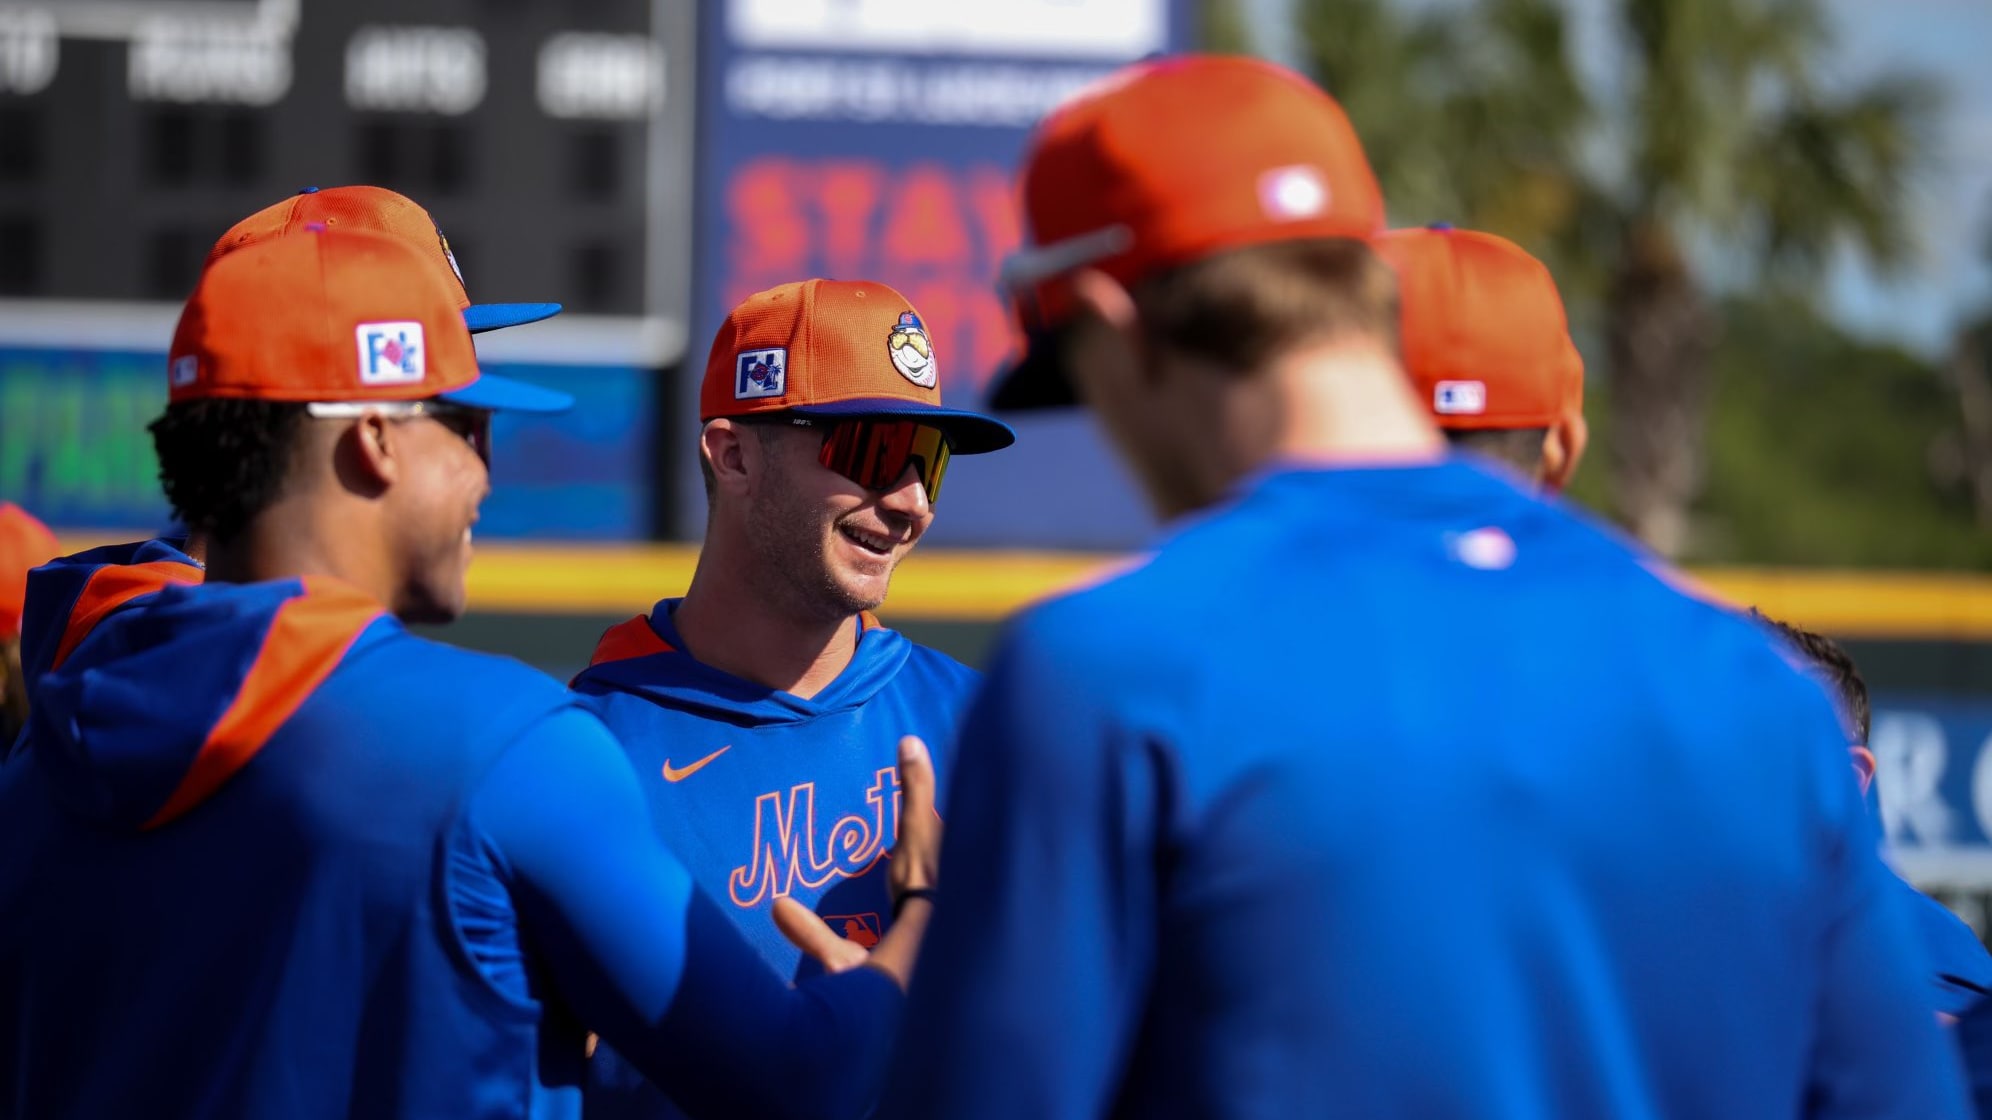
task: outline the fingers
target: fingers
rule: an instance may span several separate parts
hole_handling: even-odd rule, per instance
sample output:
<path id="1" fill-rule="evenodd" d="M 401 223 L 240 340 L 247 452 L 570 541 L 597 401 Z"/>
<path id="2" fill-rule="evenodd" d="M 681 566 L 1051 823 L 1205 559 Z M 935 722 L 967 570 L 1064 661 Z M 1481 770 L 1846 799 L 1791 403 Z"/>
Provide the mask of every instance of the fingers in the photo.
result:
<path id="1" fill-rule="evenodd" d="M 915 736 L 905 736 L 899 742 L 899 770 L 901 782 L 901 803 L 890 877 L 894 891 L 933 887 L 936 883 L 942 828 L 936 809 L 936 781 L 930 754 L 922 740 Z"/>
<path id="2" fill-rule="evenodd" d="M 806 906 L 792 898 L 782 897 L 775 901 L 772 914 L 775 924 L 785 937 L 805 954 L 815 960 L 829 973 L 837 973 L 865 964 L 869 953 L 862 947 L 838 935 L 817 915 Z"/>
<path id="3" fill-rule="evenodd" d="M 901 836 L 910 822 L 917 827 L 937 826 L 936 807 L 936 782 L 929 750 L 918 736 L 907 735 L 900 740 L 898 748 L 898 767 L 902 785 Z"/>

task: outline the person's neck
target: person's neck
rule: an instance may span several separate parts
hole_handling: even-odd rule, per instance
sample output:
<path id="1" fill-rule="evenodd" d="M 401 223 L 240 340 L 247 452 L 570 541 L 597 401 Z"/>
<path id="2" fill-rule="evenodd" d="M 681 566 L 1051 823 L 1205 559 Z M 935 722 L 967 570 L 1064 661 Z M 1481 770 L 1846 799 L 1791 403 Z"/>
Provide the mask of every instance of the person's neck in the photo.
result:
<path id="1" fill-rule="evenodd" d="M 396 584 L 380 550 L 364 547 L 371 535 L 360 528 L 368 510 L 337 511 L 301 498 L 279 501 L 259 515 L 247 528 L 230 540 L 205 537 L 205 575 L 208 582 L 249 583 L 314 576 L 333 577 L 363 591 L 387 607 L 393 604 Z"/>
<path id="2" fill-rule="evenodd" d="M 787 609 L 749 574 L 753 569 L 730 561 L 709 536 L 690 585 L 671 620 L 689 655 L 709 667 L 809 700 L 839 677 L 855 655 L 859 628 L 854 615 L 832 618 L 812 617 Z"/>
<path id="3" fill-rule="evenodd" d="M 1354 340 L 1317 345 L 1285 354 L 1249 388 L 1239 388 L 1221 408 L 1223 437 L 1217 452 L 1217 470 L 1228 478 L 1227 485 L 1274 464 L 1354 466 L 1436 462 L 1445 456 L 1447 445 L 1393 355 L 1372 340 Z"/>

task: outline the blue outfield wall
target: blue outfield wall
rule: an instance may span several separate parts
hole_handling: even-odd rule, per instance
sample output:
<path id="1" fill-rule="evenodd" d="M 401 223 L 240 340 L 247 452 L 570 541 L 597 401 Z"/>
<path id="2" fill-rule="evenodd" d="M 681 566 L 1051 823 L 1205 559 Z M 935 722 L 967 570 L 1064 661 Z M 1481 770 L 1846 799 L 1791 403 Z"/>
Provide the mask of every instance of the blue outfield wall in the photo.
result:
<path id="1" fill-rule="evenodd" d="M 0 348 L 0 496 L 18 503 L 58 528 L 163 526 L 169 515 L 157 481 L 156 461 L 146 426 L 165 404 L 164 353 L 121 350 Z M 603 541 L 642 539 L 651 533 L 653 447 L 659 378 L 654 371 L 628 366 L 486 363 L 487 371 L 557 388 L 577 396 L 577 408 L 559 417 L 500 416 L 495 423 L 494 491 L 484 506 L 478 533 L 493 537 Z"/>
<path id="2" fill-rule="evenodd" d="M 1891 854 L 1902 869 L 1916 881 L 1992 890 L 1992 695 L 1964 697 L 1914 693 L 1879 692 L 1874 698 L 1875 710 L 1871 741 L 1877 763 L 1876 785 L 1884 831 Z"/>

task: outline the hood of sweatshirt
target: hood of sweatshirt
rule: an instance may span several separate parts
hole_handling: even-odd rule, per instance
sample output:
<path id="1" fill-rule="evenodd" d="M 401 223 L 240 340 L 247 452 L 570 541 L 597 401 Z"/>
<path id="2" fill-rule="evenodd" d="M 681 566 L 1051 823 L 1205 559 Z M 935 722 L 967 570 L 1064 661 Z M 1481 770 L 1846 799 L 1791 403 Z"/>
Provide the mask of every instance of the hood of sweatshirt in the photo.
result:
<path id="1" fill-rule="evenodd" d="M 589 696 L 625 691 L 682 711 L 741 726 L 800 723 L 861 706 L 890 683 L 907 660 L 913 645 L 902 635 L 881 625 L 868 611 L 852 622 L 861 629 L 851 662 L 827 688 L 807 699 L 732 675 L 699 662 L 687 652 L 670 619 L 678 599 L 659 601 L 650 614 L 637 616 L 608 630 L 599 642 L 590 666 L 573 680 L 571 688 Z"/>
<path id="2" fill-rule="evenodd" d="M 87 641 L 76 644 L 34 684 L 25 746 L 64 809 L 102 825 L 138 829 L 161 825 L 195 808 L 252 759 L 370 629 L 397 626 L 374 599 L 339 581 L 310 577 L 251 584 L 173 584 L 140 597 L 97 621 Z"/>

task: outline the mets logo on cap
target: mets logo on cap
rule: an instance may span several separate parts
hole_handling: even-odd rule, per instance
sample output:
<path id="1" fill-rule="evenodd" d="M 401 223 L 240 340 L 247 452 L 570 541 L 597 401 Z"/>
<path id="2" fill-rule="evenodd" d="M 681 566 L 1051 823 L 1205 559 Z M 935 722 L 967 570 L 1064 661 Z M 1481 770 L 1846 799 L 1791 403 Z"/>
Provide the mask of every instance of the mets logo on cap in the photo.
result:
<path id="1" fill-rule="evenodd" d="M 888 338 L 888 350 L 893 365 L 906 379 L 923 388 L 934 388 L 937 382 L 937 368 L 931 342 L 918 315 L 909 310 L 901 313 Z"/>
<path id="2" fill-rule="evenodd" d="M 421 383 L 425 377 L 425 349 L 422 323 L 414 321 L 360 323 L 356 328 L 360 380 L 363 385 L 388 385 Z"/>

